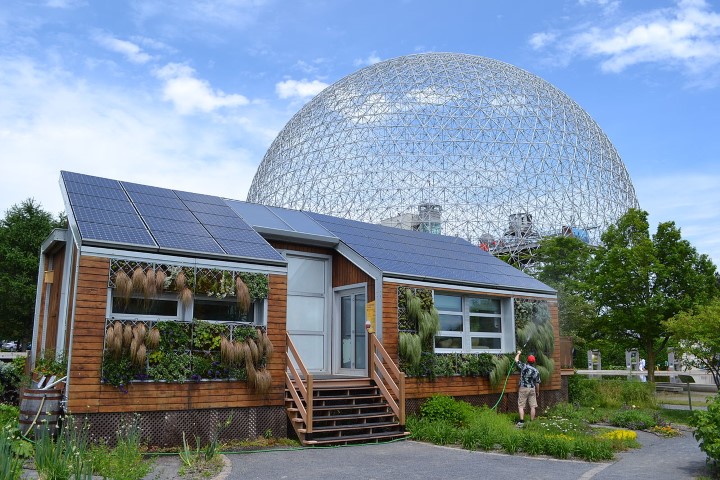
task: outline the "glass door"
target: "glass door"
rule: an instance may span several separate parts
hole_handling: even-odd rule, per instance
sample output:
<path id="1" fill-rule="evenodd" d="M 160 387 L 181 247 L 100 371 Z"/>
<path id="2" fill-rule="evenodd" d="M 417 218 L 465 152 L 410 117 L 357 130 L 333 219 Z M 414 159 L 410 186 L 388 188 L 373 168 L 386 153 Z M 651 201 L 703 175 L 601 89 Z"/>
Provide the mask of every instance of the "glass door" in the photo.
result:
<path id="1" fill-rule="evenodd" d="M 340 374 L 353 375 L 366 375 L 367 355 L 367 334 L 365 326 L 365 316 L 366 298 L 365 287 L 336 291 L 335 295 L 336 305 L 336 313 L 335 358 L 335 372 Z"/>

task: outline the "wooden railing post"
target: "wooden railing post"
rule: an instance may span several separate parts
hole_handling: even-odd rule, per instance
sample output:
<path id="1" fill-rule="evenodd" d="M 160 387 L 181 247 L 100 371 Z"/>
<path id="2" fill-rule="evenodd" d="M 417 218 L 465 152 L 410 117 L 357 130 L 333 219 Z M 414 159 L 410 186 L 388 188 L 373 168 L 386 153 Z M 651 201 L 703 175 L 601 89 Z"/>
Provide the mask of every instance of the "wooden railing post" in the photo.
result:
<path id="1" fill-rule="evenodd" d="M 313 429 L 313 377 L 306 368 L 289 334 L 286 331 L 286 366 L 285 370 L 286 386 L 290 392 L 293 402 L 301 417 L 305 425 L 306 434 L 311 434 Z M 293 360 L 297 363 L 298 369 L 296 369 Z M 304 399 L 305 405 L 302 404 Z M 305 382 L 302 379 L 304 376 Z"/>
<path id="2" fill-rule="evenodd" d="M 369 370 L 369 375 L 375 382 L 396 416 L 401 425 L 405 425 L 405 375 L 392 360 L 386 350 L 379 341 L 374 333 L 368 332 L 369 354 L 368 366 Z"/>

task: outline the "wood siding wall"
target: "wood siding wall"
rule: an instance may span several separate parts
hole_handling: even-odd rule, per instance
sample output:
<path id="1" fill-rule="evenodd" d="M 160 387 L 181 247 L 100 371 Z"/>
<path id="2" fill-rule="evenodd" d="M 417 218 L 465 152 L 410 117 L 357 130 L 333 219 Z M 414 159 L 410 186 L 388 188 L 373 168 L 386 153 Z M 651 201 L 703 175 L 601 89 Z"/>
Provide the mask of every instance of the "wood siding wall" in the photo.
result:
<path id="1" fill-rule="evenodd" d="M 284 395 L 284 368 L 286 301 L 286 275 L 270 275 L 270 291 L 268 303 L 268 333 L 276 352 L 269 366 L 273 381 L 271 392 L 266 395 L 258 395 L 251 392 L 245 382 L 214 381 L 191 382 L 182 384 L 172 383 L 134 383 L 129 386 L 129 393 L 123 393 L 114 387 L 102 384 L 100 380 L 107 297 L 109 259 L 85 256 L 80 258 L 80 271 L 77 289 L 75 317 L 73 321 L 72 354 L 70 360 L 71 372 L 68 385 L 68 399 L 67 410 L 72 414 L 195 409 L 266 406 L 282 406 Z"/>
<path id="2" fill-rule="evenodd" d="M 445 377 L 432 380 L 417 378 L 406 378 L 406 395 L 408 399 L 417 398 L 424 398 L 437 394 L 445 394 L 455 396 L 467 396 L 482 395 L 500 392 L 502 387 L 492 389 L 486 377 Z M 383 285 L 383 345 L 395 362 L 399 362 L 398 351 L 398 324 L 397 291 L 402 284 L 386 282 Z M 561 389 L 559 331 L 557 301 L 553 299 L 540 298 L 548 302 L 555 339 L 555 347 L 552 357 L 555 363 L 555 368 L 549 382 L 540 386 L 542 390 L 557 390 Z M 516 391 L 519 380 L 518 375 L 512 375 L 507 386 L 508 391 Z M 475 292 L 469 292 L 459 289 L 443 288 L 443 290 L 467 294 L 478 294 Z M 513 295 L 492 294 L 492 296 L 501 297 L 509 297 Z M 538 299 L 529 295 L 516 298 Z"/>
<path id="3" fill-rule="evenodd" d="M 55 350 L 57 344 L 58 332 L 58 323 L 60 310 L 60 296 L 63 285 L 62 283 L 65 270 L 65 250 L 68 246 L 64 246 L 54 253 L 50 255 L 45 255 L 45 263 L 46 271 L 53 271 L 53 284 L 42 283 L 39 291 L 40 299 L 38 317 L 38 329 L 35 333 L 35 339 L 37 347 L 35 352 L 30 352 L 36 362 L 43 354 L 46 351 L 50 352 Z M 42 276 L 45 272 L 38 272 Z M 43 343 L 43 335 L 45 338 L 45 343 Z M 52 262 L 52 268 L 48 267 Z M 59 332 L 62 335 L 67 332 Z"/>

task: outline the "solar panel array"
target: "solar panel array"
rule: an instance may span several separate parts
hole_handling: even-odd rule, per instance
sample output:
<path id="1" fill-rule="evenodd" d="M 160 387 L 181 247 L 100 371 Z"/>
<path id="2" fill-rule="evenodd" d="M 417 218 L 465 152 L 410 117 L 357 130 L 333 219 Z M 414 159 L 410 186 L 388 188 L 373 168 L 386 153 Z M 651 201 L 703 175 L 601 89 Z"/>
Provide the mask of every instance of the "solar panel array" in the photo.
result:
<path id="1" fill-rule="evenodd" d="M 385 273 L 435 280 L 467 283 L 551 292 L 549 287 L 464 240 L 458 238 L 387 227 L 312 213 L 254 204 L 207 195 L 191 193 L 62 171 L 61 176 L 75 220 L 83 240 L 117 243 L 130 246 L 153 247 L 167 250 L 277 261 L 284 261 L 283 257 L 253 229 L 262 227 L 295 234 L 299 233 L 341 240 Z"/>
<path id="2" fill-rule="evenodd" d="M 67 172 L 61 172 L 74 217 L 83 239 L 159 248 L 167 250 L 278 261 L 284 261 L 283 257 L 218 197 L 191 193 Z"/>
<path id="3" fill-rule="evenodd" d="M 307 214 L 339 238 L 346 244 L 385 273 L 403 276 L 408 275 L 421 278 L 471 283 L 552 292 L 550 287 L 496 258 L 465 240 L 459 238 L 388 227 L 308 212 Z"/>

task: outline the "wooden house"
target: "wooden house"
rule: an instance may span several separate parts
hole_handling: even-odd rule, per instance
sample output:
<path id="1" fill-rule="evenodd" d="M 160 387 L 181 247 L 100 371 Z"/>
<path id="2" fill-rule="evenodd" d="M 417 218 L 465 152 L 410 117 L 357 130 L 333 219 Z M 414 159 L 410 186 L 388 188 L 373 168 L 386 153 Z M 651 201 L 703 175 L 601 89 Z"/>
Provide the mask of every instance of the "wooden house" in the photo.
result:
<path id="1" fill-rule="evenodd" d="M 183 432 L 203 438 L 214 436 L 225 421 L 222 437 L 286 436 L 292 429 L 306 445 L 376 441 L 404 436 L 405 415 L 417 411 L 424 398 L 441 393 L 514 411 L 518 377 L 513 375 L 503 398 L 498 402 L 503 385 L 492 387 L 487 374 L 493 357 L 517 349 L 516 328 L 521 313 L 550 333 L 553 343 L 544 355 L 548 366 L 540 400 L 547 405 L 563 399 L 559 362 L 556 291 L 462 239 L 384 226 L 62 171 L 60 185 L 69 221 L 68 230 L 54 230 L 42 247 L 31 362 L 53 352 L 68 359 L 63 401 L 65 412 L 88 420 L 93 436 L 111 439 L 122 423 L 135 418 L 149 444 L 177 444 Z M 421 357 L 399 349 L 422 348 Z"/>

